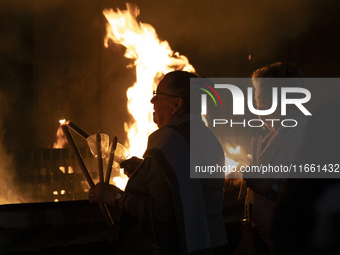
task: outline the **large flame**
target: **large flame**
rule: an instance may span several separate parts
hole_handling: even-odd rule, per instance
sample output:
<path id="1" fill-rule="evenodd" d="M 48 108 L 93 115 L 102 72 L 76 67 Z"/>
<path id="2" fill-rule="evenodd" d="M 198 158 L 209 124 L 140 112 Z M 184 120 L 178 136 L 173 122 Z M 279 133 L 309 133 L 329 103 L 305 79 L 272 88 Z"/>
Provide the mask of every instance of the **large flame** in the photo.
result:
<path id="1" fill-rule="evenodd" d="M 102 11 L 108 21 L 107 28 L 107 35 L 105 39 L 105 46 L 108 47 L 109 40 L 126 47 L 125 58 L 134 59 L 134 64 L 136 67 L 136 78 L 137 82 L 127 91 L 128 103 L 128 109 L 136 121 L 132 124 L 125 123 L 125 130 L 128 134 L 129 143 L 127 146 L 130 151 L 130 155 L 133 155 L 141 157 L 146 148 L 147 140 L 148 136 L 157 128 L 152 120 L 152 106 L 150 102 L 152 95 L 152 90 L 155 89 L 159 81 L 166 73 L 176 70 L 182 70 L 190 72 L 195 72 L 195 70 L 186 57 L 172 51 L 167 41 L 160 41 L 155 30 L 151 25 L 139 22 L 135 19 L 139 14 L 139 9 L 133 4 L 127 4 L 127 10 L 122 11 L 118 9 L 116 12 L 111 9 Z"/>
<path id="2" fill-rule="evenodd" d="M 116 12 L 111 9 L 102 11 L 108 21 L 107 28 L 107 34 L 104 43 L 107 48 L 109 45 L 109 40 L 126 47 L 125 57 L 134 60 L 134 64 L 136 69 L 136 83 L 127 91 L 128 105 L 128 109 L 134 119 L 134 123 L 125 123 L 124 127 L 128 137 L 128 143 L 125 144 L 129 150 L 131 155 L 141 157 L 146 149 L 147 141 L 148 136 L 156 129 L 156 125 L 153 123 L 152 116 L 153 109 L 150 100 L 152 96 L 152 92 L 156 87 L 161 78 L 168 72 L 176 70 L 182 70 L 190 72 L 195 72 L 195 70 L 186 57 L 172 51 L 167 41 L 160 41 L 155 30 L 151 25 L 139 22 L 136 19 L 140 11 L 134 4 L 127 4 L 127 10 L 120 11 L 118 8 Z"/>

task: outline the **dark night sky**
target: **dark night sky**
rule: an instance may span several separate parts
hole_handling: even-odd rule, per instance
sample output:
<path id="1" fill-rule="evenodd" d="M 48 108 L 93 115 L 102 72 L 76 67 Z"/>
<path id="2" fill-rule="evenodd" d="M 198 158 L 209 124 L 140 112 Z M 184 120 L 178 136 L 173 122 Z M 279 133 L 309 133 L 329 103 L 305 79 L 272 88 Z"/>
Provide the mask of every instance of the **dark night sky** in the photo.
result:
<path id="1" fill-rule="evenodd" d="M 116 46 L 105 49 L 103 45 L 103 37 L 105 33 L 105 20 L 101 12 L 105 8 L 125 8 L 125 1 L 80 1 L 54 0 L 50 1 L 34 0 L 35 1 L 21 0 L 17 1 L 1 1 L 0 6 L 0 78 L 1 82 L 0 93 L 1 104 L 0 123 L 4 132 L 3 146 L 7 149 L 17 149 L 44 148 L 53 144 L 59 118 L 68 118 L 90 133 L 95 133 L 99 128 L 110 136 L 117 135 L 124 141 L 123 123 L 130 120 L 126 107 L 126 90 L 135 81 L 134 70 L 125 68 L 129 61 L 123 57 L 124 48 Z M 279 61 L 288 61 L 295 62 L 307 77 L 338 77 L 340 64 L 338 44 L 340 46 L 339 29 L 338 1 L 332 0 L 321 1 L 315 0 L 273 0 L 163 1 L 150 1 L 144 0 L 135 2 L 141 9 L 139 20 L 154 26 L 160 38 L 168 41 L 172 49 L 186 56 L 200 75 L 208 77 L 249 77 L 254 70 L 264 65 Z"/>

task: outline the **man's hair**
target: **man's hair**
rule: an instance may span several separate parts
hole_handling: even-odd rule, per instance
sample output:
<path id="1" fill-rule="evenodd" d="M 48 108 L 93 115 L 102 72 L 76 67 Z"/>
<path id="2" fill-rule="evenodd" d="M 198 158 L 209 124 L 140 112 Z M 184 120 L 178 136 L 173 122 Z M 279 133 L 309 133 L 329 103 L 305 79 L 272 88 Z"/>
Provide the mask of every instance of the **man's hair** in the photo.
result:
<path id="1" fill-rule="evenodd" d="M 253 78 L 299 78 L 303 77 L 302 73 L 298 67 L 295 64 L 291 63 L 284 63 L 279 62 L 260 68 L 253 72 L 252 77 Z"/>
<path id="2" fill-rule="evenodd" d="M 252 77 L 252 82 L 254 86 L 255 90 L 255 98 L 257 105 L 266 105 L 272 101 L 272 88 L 275 87 L 281 88 L 282 87 L 303 87 L 302 74 L 301 70 L 297 66 L 292 63 L 284 63 L 279 62 L 260 68 L 253 72 Z M 265 79 L 267 78 L 296 78 L 294 79 Z M 291 98 L 296 98 L 293 94 Z"/>
<path id="3" fill-rule="evenodd" d="M 190 112 L 190 78 L 199 78 L 195 74 L 183 71 L 174 71 L 166 74 L 160 83 L 166 82 L 164 83 L 166 83 L 169 90 L 172 94 L 177 95 L 183 98 L 184 103 L 183 108 L 184 112 Z"/>

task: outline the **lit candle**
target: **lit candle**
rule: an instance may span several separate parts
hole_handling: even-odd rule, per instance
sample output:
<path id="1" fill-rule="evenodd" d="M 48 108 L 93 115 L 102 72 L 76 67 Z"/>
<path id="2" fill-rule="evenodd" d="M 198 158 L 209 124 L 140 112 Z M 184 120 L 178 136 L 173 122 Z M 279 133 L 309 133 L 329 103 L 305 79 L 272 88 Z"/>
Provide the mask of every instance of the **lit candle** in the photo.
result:
<path id="1" fill-rule="evenodd" d="M 85 139 L 86 139 L 90 136 L 88 134 L 79 127 L 69 120 L 65 122 L 68 126 L 82 137 Z"/>
<path id="2" fill-rule="evenodd" d="M 60 125 L 67 139 L 71 149 L 75 157 L 75 158 L 79 165 L 82 172 L 90 187 L 94 187 L 95 186 L 93 181 L 87 169 L 76 145 L 69 131 L 67 123 L 66 122 Z"/>
<path id="3" fill-rule="evenodd" d="M 68 123 L 64 122 L 65 123 L 61 123 L 61 127 L 69 143 L 71 149 L 79 165 L 82 172 L 90 187 L 95 187 L 95 185 L 86 167 L 79 151 L 69 131 L 68 127 Z M 107 206 L 104 204 L 99 204 L 99 206 L 107 223 L 109 226 L 113 226 L 114 224 L 109 211 L 108 210 Z"/>
<path id="4" fill-rule="evenodd" d="M 114 159 L 115 152 L 117 145 L 118 139 L 116 135 L 113 139 L 113 141 L 111 147 L 110 155 L 106 173 L 105 180 L 106 183 L 109 183 L 110 179 L 111 171 L 112 171 L 112 167 Z"/>
<path id="5" fill-rule="evenodd" d="M 102 153 L 101 139 L 99 131 L 96 136 L 97 145 L 98 163 L 99 176 L 99 180 L 100 182 L 104 182 L 103 171 Z"/>

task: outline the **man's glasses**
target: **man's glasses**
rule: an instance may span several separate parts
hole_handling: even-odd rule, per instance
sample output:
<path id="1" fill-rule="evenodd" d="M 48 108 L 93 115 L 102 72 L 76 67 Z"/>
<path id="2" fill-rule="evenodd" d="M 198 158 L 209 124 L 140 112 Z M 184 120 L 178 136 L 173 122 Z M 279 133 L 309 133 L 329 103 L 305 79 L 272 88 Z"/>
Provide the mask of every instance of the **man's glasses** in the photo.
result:
<path id="1" fill-rule="evenodd" d="M 182 97 L 178 95 L 164 93 L 158 92 L 155 90 L 153 90 L 153 96 L 156 97 L 159 95 L 161 95 L 171 97 L 177 98 L 178 97 Z"/>

